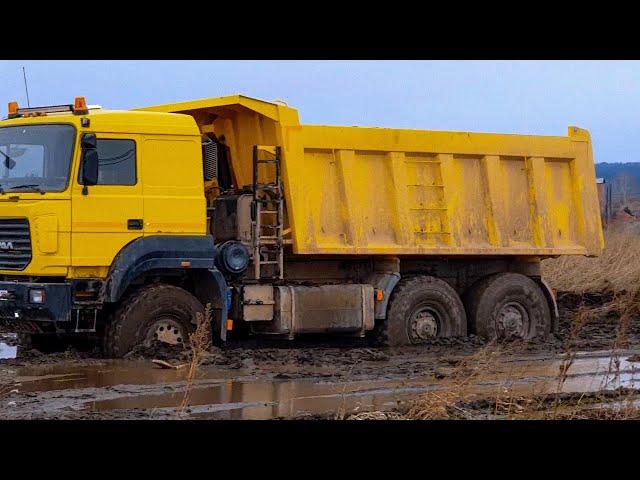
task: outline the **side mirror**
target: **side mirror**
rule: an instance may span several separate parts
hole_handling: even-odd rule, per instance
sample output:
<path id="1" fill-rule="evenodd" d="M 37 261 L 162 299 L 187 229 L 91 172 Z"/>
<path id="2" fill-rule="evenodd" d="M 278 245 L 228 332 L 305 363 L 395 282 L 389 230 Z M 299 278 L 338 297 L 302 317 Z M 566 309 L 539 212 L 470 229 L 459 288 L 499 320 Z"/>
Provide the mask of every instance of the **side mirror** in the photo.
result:
<path id="1" fill-rule="evenodd" d="M 86 133 L 82 135 L 81 143 L 81 147 L 83 150 L 88 149 L 96 149 L 97 147 L 97 139 L 95 134 L 93 133 Z"/>
<path id="2" fill-rule="evenodd" d="M 98 182 L 98 153 L 96 149 L 88 149 L 83 151 L 82 160 L 82 183 L 85 187 L 89 185 L 96 185 Z"/>
<path id="3" fill-rule="evenodd" d="M 99 162 L 97 148 L 97 139 L 95 134 L 91 133 L 84 133 L 81 139 L 81 147 L 82 151 L 81 162 L 81 182 L 84 186 L 82 191 L 83 195 L 87 195 L 88 191 L 87 186 L 92 185 L 96 185 L 98 182 L 98 168 Z"/>

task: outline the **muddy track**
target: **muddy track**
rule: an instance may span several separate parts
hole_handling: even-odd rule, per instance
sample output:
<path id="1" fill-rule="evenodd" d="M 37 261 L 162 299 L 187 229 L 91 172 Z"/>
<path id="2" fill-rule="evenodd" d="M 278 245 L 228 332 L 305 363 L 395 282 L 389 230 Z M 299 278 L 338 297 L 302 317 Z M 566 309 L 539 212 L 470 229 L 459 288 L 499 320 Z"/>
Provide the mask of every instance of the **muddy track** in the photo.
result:
<path id="1" fill-rule="evenodd" d="M 185 351 L 169 348 L 138 349 L 125 359 L 116 361 L 101 358 L 94 352 L 69 351 L 47 355 L 34 351 L 18 351 L 18 357 L 0 359 L 0 418 L 112 419 L 241 418 L 363 418 L 376 417 L 401 418 L 414 400 L 427 392 L 442 391 L 452 388 L 461 363 L 481 351 L 495 351 L 496 359 L 476 382 L 477 403 L 464 406 L 484 416 L 481 396 L 502 387 L 507 377 L 527 399 L 532 396 L 528 389 L 554 384 L 560 367 L 572 352 L 579 352 L 575 357 L 563 393 L 593 392 L 621 387 L 634 388 L 640 369 L 640 319 L 633 319 L 628 326 L 622 351 L 609 352 L 618 337 L 619 322 L 615 315 L 589 320 L 577 335 L 571 336 L 575 313 L 581 305 L 607 302 L 607 297 L 588 298 L 560 295 L 560 318 L 559 332 L 546 342 L 511 343 L 507 346 L 488 345 L 479 338 L 444 339 L 419 347 L 395 348 L 370 348 L 363 340 L 303 339 L 295 343 L 254 340 L 232 342 L 223 349 L 214 348 L 206 355 L 191 394 L 192 402 L 187 410 L 179 412 L 177 408 L 184 394 L 186 368 L 160 370 L 150 359 L 161 359 L 178 367 L 190 361 Z M 16 348 L 15 337 L 3 335 L 0 340 L 6 351 Z M 616 364 L 618 379 L 611 382 L 606 371 Z"/>

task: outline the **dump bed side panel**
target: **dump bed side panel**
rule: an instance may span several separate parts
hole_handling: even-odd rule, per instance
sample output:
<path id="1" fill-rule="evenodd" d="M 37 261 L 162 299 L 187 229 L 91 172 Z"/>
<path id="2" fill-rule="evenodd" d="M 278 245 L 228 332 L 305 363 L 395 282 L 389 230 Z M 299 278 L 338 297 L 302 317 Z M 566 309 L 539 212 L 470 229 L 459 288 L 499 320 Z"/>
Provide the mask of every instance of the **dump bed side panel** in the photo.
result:
<path id="1" fill-rule="evenodd" d="M 571 126 L 567 137 L 534 136 L 351 127 L 300 126 L 296 110 L 280 104 L 235 95 L 148 107 L 140 110 L 180 113 L 192 116 L 202 132 L 214 133 L 230 147 L 234 184 L 240 187 L 251 183 L 252 175 L 251 156 L 254 144 L 283 146 L 283 180 L 286 202 L 287 237 L 291 234 L 294 254 L 354 254 L 521 255 L 600 254 L 603 244 L 591 144 L 588 132 Z"/>
<path id="2" fill-rule="evenodd" d="M 599 254 L 603 246 L 590 138 L 586 131 L 571 126 L 568 137 L 550 137 L 345 127 L 303 126 L 283 131 L 286 150 L 284 180 L 295 253 L 376 254 L 481 254 L 516 255 Z"/>

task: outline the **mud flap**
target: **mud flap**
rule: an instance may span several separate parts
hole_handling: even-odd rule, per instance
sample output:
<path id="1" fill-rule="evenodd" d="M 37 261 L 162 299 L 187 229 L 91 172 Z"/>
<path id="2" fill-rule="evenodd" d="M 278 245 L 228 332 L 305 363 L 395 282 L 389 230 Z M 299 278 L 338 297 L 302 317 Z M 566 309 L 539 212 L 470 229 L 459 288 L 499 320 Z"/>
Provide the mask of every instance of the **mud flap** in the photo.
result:
<path id="1" fill-rule="evenodd" d="M 212 323 L 212 338 L 214 343 L 221 343 L 226 341 L 227 337 L 227 322 L 228 314 L 231 304 L 229 296 L 230 292 L 225 279 L 221 272 L 214 268 L 214 269 L 201 270 L 197 272 L 193 272 L 193 276 L 195 287 L 195 295 L 205 307 L 209 303 L 211 307 Z"/>
<path id="2" fill-rule="evenodd" d="M 228 314 L 231 304 L 231 293 L 221 272 L 217 270 L 210 270 L 218 286 L 218 290 L 221 300 L 219 308 L 215 309 L 212 320 L 212 331 L 219 331 L 219 338 L 221 344 L 227 341 L 227 320 Z"/>

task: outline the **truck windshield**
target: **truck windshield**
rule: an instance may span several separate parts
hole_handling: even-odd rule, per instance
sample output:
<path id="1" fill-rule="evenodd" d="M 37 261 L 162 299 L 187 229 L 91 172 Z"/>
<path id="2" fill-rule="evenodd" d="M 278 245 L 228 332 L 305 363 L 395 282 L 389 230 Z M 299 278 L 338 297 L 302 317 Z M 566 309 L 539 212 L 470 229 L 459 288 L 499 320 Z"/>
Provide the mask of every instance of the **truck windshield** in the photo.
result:
<path id="1" fill-rule="evenodd" d="M 53 192 L 65 190 L 68 183 L 75 133 L 75 129 L 72 125 L 48 124 L 46 125 L 14 126 L 0 128 L 0 191 L 22 191 Z"/>

